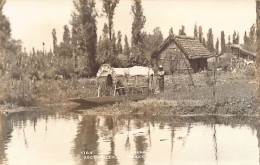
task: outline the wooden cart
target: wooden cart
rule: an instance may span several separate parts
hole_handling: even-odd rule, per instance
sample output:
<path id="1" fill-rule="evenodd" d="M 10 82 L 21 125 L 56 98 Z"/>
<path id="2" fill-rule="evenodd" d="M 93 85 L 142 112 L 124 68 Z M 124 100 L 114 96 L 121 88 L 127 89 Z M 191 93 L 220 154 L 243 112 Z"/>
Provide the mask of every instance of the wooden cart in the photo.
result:
<path id="1" fill-rule="evenodd" d="M 128 68 L 114 68 L 107 64 L 103 64 L 99 69 L 96 76 L 97 76 L 98 93 L 98 97 L 105 96 L 127 95 L 138 94 L 146 94 L 153 93 L 155 88 L 154 72 L 152 68 L 139 66 L 135 66 Z"/>

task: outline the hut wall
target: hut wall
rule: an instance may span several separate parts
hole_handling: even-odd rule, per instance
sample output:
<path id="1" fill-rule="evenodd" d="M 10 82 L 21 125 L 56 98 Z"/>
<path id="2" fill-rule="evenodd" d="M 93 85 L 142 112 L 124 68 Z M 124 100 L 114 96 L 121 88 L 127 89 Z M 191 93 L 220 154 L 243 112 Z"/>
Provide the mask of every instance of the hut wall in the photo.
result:
<path id="1" fill-rule="evenodd" d="M 204 58 L 201 58 L 197 59 L 193 59 L 189 61 L 190 63 L 191 69 L 192 67 L 193 72 L 198 72 L 202 70 L 207 70 L 208 68 L 207 61 L 208 60 Z"/>
<path id="2" fill-rule="evenodd" d="M 171 43 L 168 47 L 157 56 L 156 62 L 156 66 L 162 65 L 166 74 L 170 74 L 176 72 L 182 72 L 188 70 L 186 69 L 190 69 L 189 64 L 189 62 L 185 56 L 177 46 L 173 43 Z"/>

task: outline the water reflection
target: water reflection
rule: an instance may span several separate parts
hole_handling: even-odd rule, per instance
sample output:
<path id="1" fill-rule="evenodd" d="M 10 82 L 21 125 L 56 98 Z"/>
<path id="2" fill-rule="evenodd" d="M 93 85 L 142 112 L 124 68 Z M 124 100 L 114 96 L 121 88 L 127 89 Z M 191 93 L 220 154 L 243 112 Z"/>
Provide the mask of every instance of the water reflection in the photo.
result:
<path id="1" fill-rule="evenodd" d="M 0 164 L 3 164 L 6 160 L 7 162 L 7 156 L 5 150 L 7 149 L 7 145 L 11 138 L 11 134 L 13 130 L 12 128 L 12 124 L 11 121 L 7 120 L 7 117 L 2 115 L 0 115 L 0 125 L 1 123 L 0 128 Z"/>
<path id="2" fill-rule="evenodd" d="M 99 137 L 97 131 L 97 116 L 83 116 L 82 120 L 78 123 L 78 125 L 76 137 L 74 140 L 75 146 L 73 150 L 75 156 L 81 164 L 88 164 L 92 165 L 96 164 L 96 160 L 92 158 L 93 156 L 98 155 L 98 141 Z"/>
<path id="3" fill-rule="evenodd" d="M 206 164 L 226 165 L 233 164 L 259 164 L 260 130 L 259 118 L 239 117 L 218 117 L 214 116 L 200 117 L 149 117 L 141 115 L 130 116 L 126 115 L 116 116 L 107 115 L 107 116 L 86 115 L 71 113 L 64 111 L 37 111 L 35 112 L 21 112 L 4 116 L 0 116 L 0 164 L 20 165 L 49 164 L 58 164 L 99 165 L 134 164 L 138 165 L 149 164 L 173 164 L 177 165 L 188 164 L 197 164 L 201 165 Z"/>

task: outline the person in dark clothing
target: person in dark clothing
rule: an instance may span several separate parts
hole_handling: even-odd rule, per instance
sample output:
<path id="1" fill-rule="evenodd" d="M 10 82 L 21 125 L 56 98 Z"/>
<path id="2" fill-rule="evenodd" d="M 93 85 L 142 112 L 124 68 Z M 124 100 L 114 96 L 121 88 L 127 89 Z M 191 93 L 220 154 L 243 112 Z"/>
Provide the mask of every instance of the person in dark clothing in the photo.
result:
<path id="1" fill-rule="evenodd" d="M 108 74 L 106 81 L 106 87 L 107 95 L 112 95 L 113 87 L 113 80 L 111 74 Z"/>
<path id="2" fill-rule="evenodd" d="M 158 74 L 159 88 L 160 92 L 164 92 L 164 73 L 162 65 L 160 65 L 158 69 Z"/>
<path id="3" fill-rule="evenodd" d="M 125 89 L 123 84 L 119 79 L 116 84 L 117 88 L 119 88 L 117 91 L 119 95 L 125 95 Z"/>

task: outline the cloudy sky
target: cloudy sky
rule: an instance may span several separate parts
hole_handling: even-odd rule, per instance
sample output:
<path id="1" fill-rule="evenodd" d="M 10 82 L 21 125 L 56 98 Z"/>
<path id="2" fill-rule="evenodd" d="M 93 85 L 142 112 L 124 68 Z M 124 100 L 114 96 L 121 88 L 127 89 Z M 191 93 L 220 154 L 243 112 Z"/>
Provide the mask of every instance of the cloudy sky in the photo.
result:
<path id="1" fill-rule="evenodd" d="M 248 31 L 256 19 L 255 0 L 143 0 L 142 2 L 144 10 L 144 14 L 147 19 L 144 30 L 150 33 L 155 27 L 159 26 L 163 33 L 164 37 L 167 37 L 170 28 L 173 27 L 175 33 L 178 33 L 178 29 L 183 25 L 185 26 L 187 35 L 193 35 L 193 29 L 195 24 L 203 26 L 204 37 L 206 35 L 209 28 L 213 28 L 214 39 L 220 36 L 220 31 L 224 30 L 227 37 L 230 33 L 231 37 L 234 30 L 239 31 L 241 40 L 240 43 L 243 39 L 244 31 Z M 21 39 L 29 52 L 34 47 L 37 49 L 42 49 L 42 42 L 45 42 L 47 50 L 52 48 L 52 37 L 51 33 L 53 28 L 56 29 L 58 37 L 58 42 L 62 41 L 63 27 L 64 25 L 69 23 L 73 6 L 72 0 L 7 0 L 7 1 L 4 7 L 4 13 L 10 20 L 12 28 L 12 36 L 17 39 Z M 121 30 L 123 34 L 131 36 L 131 26 L 133 18 L 130 13 L 132 0 L 120 0 L 115 12 L 116 12 L 114 19 L 114 27 L 115 31 Z M 103 25 L 106 20 L 103 16 L 98 19 L 98 35 L 100 35 Z M 96 3 L 97 10 L 100 15 L 102 14 L 102 0 L 97 0 Z"/>

